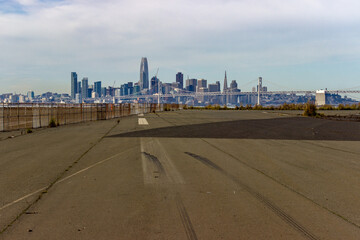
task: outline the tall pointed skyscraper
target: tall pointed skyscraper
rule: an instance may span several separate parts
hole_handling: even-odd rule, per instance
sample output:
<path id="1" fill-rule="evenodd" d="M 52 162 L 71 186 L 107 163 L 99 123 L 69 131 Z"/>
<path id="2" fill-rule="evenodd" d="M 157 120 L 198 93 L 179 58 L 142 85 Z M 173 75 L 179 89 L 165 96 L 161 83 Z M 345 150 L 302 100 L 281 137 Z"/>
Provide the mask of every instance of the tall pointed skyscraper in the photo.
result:
<path id="1" fill-rule="evenodd" d="M 148 62 L 146 57 L 143 57 L 141 61 L 140 72 L 140 79 L 139 83 L 140 87 L 141 90 L 150 88 L 149 87 L 149 79 L 148 66 Z"/>
<path id="2" fill-rule="evenodd" d="M 227 74 L 225 70 L 225 74 L 224 83 L 223 92 L 227 91 L 228 87 L 226 86 L 228 86 L 227 81 Z"/>

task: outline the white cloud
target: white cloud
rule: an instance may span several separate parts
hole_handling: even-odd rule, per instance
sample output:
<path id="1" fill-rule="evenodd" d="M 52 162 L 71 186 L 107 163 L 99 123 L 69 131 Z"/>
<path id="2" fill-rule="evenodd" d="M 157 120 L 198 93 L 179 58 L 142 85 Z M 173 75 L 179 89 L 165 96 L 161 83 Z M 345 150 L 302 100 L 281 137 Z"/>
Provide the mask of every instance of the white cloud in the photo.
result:
<path id="1" fill-rule="evenodd" d="M 0 69 L 0 82 L 7 78 L 9 70 L 19 72 L 19 76 L 30 75 L 35 71 L 43 71 L 43 75 L 37 77 L 45 79 L 45 74 L 50 75 L 49 71 L 57 71 L 59 77 L 64 70 L 67 77 L 69 70 L 81 69 L 86 72 L 112 72 L 114 78 L 120 78 L 124 74 L 124 82 L 132 72 L 137 78 L 138 62 L 141 56 L 147 56 L 154 61 L 149 63 L 175 69 L 177 65 L 185 69 L 195 66 L 233 66 L 238 63 L 245 68 L 261 68 L 261 66 L 299 64 L 335 57 L 357 58 L 360 53 L 358 45 L 360 15 L 356 12 L 360 7 L 359 1 L 291 0 L 284 1 L 276 0 L 251 1 L 247 0 L 236 1 L 226 0 L 194 1 L 186 0 L 94 1 L 83 0 L 53 1 L 17 0 L 26 14 L 0 14 L 0 46 L 2 50 L 0 65 L 6 67 Z"/>

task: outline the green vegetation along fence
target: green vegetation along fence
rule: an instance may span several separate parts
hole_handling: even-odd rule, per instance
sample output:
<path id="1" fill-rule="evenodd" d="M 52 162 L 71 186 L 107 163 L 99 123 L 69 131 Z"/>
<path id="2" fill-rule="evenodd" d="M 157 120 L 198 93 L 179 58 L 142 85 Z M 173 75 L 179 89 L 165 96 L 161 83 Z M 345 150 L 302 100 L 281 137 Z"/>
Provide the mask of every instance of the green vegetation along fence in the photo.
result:
<path id="1" fill-rule="evenodd" d="M 4 103 L 0 105 L 0 131 L 8 131 L 22 129 L 37 128 L 49 126 L 50 121 L 54 122 L 58 125 L 62 125 L 90 121 L 111 119 L 126 116 L 143 113 L 158 111 L 176 110 L 180 108 L 178 104 L 159 104 L 140 103 L 110 104 L 34 104 L 6 104 Z"/>

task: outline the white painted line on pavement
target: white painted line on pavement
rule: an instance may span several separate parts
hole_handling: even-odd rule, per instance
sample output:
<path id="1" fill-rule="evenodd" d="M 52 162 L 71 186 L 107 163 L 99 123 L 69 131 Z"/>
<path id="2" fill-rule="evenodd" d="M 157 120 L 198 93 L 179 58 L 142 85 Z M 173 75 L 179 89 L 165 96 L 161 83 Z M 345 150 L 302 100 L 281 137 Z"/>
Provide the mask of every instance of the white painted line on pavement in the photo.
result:
<path id="1" fill-rule="evenodd" d="M 149 125 L 146 119 L 144 118 L 138 118 L 138 124 L 141 125 Z"/>
<path id="2" fill-rule="evenodd" d="M 90 169 L 96 166 L 114 158 L 115 157 L 125 153 L 133 149 L 135 147 L 127 149 L 123 152 L 116 154 L 110 157 L 100 161 L 81 170 L 62 179 L 58 181 L 53 185 L 55 185 L 64 181 L 85 171 Z M 33 195 L 42 191 L 46 190 L 47 187 L 43 187 L 43 188 L 37 190 L 9 203 L 1 207 L 0 206 L 0 211 L 17 203 Z"/>

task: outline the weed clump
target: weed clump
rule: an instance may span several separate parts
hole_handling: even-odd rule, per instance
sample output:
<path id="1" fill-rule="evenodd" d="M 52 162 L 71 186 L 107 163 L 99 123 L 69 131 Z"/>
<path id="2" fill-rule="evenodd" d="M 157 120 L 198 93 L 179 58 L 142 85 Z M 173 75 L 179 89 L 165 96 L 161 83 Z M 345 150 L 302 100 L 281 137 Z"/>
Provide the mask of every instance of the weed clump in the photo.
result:
<path id="1" fill-rule="evenodd" d="M 52 128 L 56 127 L 57 126 L 56 122 L 54 118 L 51 118 L 50 122 L 49 123 L 49 127 Z"/>
<path id="2" fill-rule="evenodd" d="M 304 113 L 303 111 L 303 116 L 313 116 L 311 117 L 317 116 L 317 110 L 315 104 L 311 103 L 307 103 L 305 106 Z"/>

